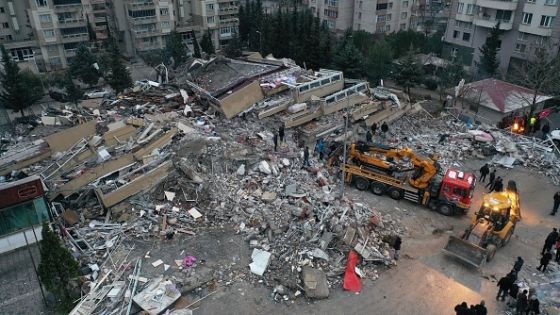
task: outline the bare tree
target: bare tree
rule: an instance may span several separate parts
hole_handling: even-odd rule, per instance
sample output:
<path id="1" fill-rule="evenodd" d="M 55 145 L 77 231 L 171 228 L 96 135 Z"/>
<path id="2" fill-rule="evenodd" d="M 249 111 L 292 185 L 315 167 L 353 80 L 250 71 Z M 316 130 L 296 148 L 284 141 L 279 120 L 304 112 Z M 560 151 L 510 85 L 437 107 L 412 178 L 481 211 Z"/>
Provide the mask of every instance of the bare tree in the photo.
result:
<path id="1" fill-rule="evenodd" d="M 529 94 L 523 94 L 519 93 L 516 96 L 530 107 L 530 115 L 532 115 L 536 108 L 536 104 L 540 102 L 539 95 L 558 93 L 560 89 L 560 57 L 554 53 L 558 51 L 558 44 L 554 45 L 550 43 L 545 43 L 541 45 L 536 44 L 529 48 L 534 50 L 534 54 L 521 62 L 512 64 L 512 73 L 510 80 L 522 86 L 525 86 L 533 91 Z"/>

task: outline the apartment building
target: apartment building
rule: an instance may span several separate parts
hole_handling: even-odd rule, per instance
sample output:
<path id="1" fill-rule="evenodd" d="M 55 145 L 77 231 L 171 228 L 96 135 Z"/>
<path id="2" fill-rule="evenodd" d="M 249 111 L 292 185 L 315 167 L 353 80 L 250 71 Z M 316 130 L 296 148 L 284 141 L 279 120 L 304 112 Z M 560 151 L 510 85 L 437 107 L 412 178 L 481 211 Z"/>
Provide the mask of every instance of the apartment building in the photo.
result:
<path id="1" fill-rule="evenodd" d="M 494 0 L 454 0 L 452 6 L 445 36 L 444 54 L 448 56 L 454 56 L 461 59 L 466 65 L 474 66 L 481 58 L 480 48 L 484 45 L 491 29 L 499 22 L 503 34 L 501 38 L 501 48 L 499 54 L 500 70 L 503 74 L 511 70 L 510 64 L 526 59 L 534 58 L 535 51 L 539 49 L 546 49 L 556 56 L 558 52 L 558 44 L 560 40 L 560 21 L 558 17 L 558 0 L 512 0 L 508 1 Z"/>
<path id="2" fill-rule="evenodd" d="M 325 21 L 329 28 L 337 32 L 343 32 L 351 28 L 354 30 L 364 30 L 371 33 L 390 33 L 401 30 L 414 29 L 417 22 L 419 4 L 419 0 L 398 0 L 394 1 L 388 0 L 371 1 L 365 0 L 307 0 L 304 2 L 321 21 Z"/>

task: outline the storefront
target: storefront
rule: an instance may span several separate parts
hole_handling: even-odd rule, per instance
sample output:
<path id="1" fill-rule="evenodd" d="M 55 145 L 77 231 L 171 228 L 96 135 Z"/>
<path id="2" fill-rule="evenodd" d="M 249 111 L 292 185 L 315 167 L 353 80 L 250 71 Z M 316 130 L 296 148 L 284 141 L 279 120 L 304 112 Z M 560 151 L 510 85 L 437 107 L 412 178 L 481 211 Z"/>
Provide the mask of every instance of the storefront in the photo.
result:
<path id="1" fill-rule="evenodd" d="M 3 253 L 33 243 L 41 239 L 41 225 L 44 221 L 49 220 L 48 209 L 48 205 L 44 197 L 46 190 L 40 177 L 36 176 L 32 176 L 10 183 L 0 185 L 0 217 L 0 253 Z"/>

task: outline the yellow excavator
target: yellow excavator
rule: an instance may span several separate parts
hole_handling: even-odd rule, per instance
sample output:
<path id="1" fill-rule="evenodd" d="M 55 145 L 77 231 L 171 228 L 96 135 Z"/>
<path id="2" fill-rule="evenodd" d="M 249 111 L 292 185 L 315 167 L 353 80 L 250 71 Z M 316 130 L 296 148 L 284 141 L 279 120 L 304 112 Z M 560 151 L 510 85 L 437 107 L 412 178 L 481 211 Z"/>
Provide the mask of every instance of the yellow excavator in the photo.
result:
<path id="1" fill-rule="evenodd" d="M 516 184 L 514 181 L 509 181 L 507 189 L 502 192 L 492 192 L 484 195 L 482 204 L 479 211 L 475 212 L 474 216 L 470 225 L 465 231 L 461 237 L 451 236 L 443 251 L 454 256 L 467 263 L 478 268 L 484 265 L 485 262 L 491 261 L 494 256 L 497 249 L 506 245 L 510 240 L 514 232 L 516 224 L 521 218 L 520 202 Z"/>
<path id="2" fill-rule="evenodd" d="M 409 180 L 410 185 L 416 188 L 422 189 L 427 188 L 431 180 L 437 173 L 440 167 L 437 162 L 437 156 L 426 158 L 419 156 L 411 148 L 392 148 L 376 145 L 371 145 L 361 142 L 351 144 L 348 156 L 348 159 L 356 165 L 379 170 L 391 175 L 396 172 L 401 172 L 415 171 Z"/>

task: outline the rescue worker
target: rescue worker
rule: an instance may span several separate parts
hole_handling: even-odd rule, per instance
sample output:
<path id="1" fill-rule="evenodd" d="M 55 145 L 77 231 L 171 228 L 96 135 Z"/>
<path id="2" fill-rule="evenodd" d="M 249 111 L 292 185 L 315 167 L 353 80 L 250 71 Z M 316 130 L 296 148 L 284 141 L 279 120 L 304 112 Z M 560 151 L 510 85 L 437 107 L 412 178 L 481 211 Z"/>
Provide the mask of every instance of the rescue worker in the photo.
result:
<path id="1" fill-rule="evenodd" d="M 469 310 L 466 302 L 462 302 L 461 304 L 456 305 L 454 309 L 456 313 L 456 315 L 468 315 L 468 312 Z"/>
<path id="2" fill-rule="evenodd" d="M 548 123 L 544 123 L 546 124 L 541 128 L 542 136 L 542 140 L 546 140 L 547 138 L 547 136 L 550 131 L 550 125 Z"/>
<path id="3" fill-rule="evenodd" d="M 503 179 L 500 177 L 498 177 L 494 182 L 493 186 L 491 190 L 492 191 L 501 192 L 503 189 Z"/>
<path id="4" fill-rule="evenodd" d="M 487 185 L 485 185 L 485 188 L 490 188 L 488 189 L 492 190 L 493 186 L 496 176 L 496 170 L 494 169 L 489 175 L 489 181 Z"/>
<path id="5" fill-rule="evenodd" d="M 480 178 L 480 182 L 484 182 L 486 178 L 486 177 L 490 172 L 490 170 L 487 162 L 485 165 L 480 168 L 480 172 L 481 176 Z"/>
<path id="6" fill-rule="evenodd" d="M 527 290 L 523 290 L 523 292 L 519 293 L 517 298 L 516 309 L 516 314 L 519 315 L 524 315 L 524 314 L 526 311 L 528 304 Z"/>
<path id="7" fill-rule="evenodd" d="M 530 117 L 529 121 L 530 133 L 534 133 L 535 132 L 536 122 L 537 124 L 537 119 L 534 115 Z"/>
<path id="8" fill-rule="evenodd" d="M 281 144 L 282 143 L 284 142 L 285 134 L 285 130 L 283 125 L 280 125 L 278 133 L 279 139 Z"/>
<path id="9" fill-rule="evenodd" d="M 540 303 L 537 297 L 536 296 L 532 296 L 529 301 L 528 304 L 527 314 L 533 315 L 540 314 Z"/>
<path id="10" fill-rule="evenodd" d="M 550 251 L 548 249 L 542 256 L 540 260 L 540 265 L 541 266 L 537 267 L 537 270 L 541 271 L 544 273 L 549 263 L 552 258 L 552 255 Z M 542 271 L 541 269 L 542 266 Z"/>
<path id="11" fill-rule="evenodd" d="M 481 300 L 481 302 L 475 306 L 475 311 L 476 315 L 487 315 L 487 308 L 485 306 L 485 301 L 483 300 Z"/>
<path id="12" fill-rule="evenodd" d="M 559 206 L 560 206 L 560 191 L 556 192 L 553 198 L 554 202 L 553 203 L 553 208 L 551 213 L 549 214 L 551 215 L 555 215 L 557 211 Z"/>
<path id="13" fill-rule="evenodd" d="M 551 233 L 550 232 L 545 240 L 545 241 L 541 254 L 543 254 L 547 251 L 549 251 L 553 248 L 552 247 L 556 242 L 558 240 L 559 234 L 556 228 L 553 228 L 553 230 Z"/>
<path id="14" fill-rule="evenodd" d="M 306 145 L 304 152 L 304 158 L 303 165 L 304 167 L 308 167 L 310 166 L 309 157 L 309 149 Z"/>
<path id="15" fill-rule="evenodd" d="M 393 245 L 394 251 L 395 249 L 394 259 L 397 260 L 399 259 L 399 253 L 401 248 L 402 240 L 400 237 L 400 236 L 397 235 L 395 239 L 395 241 Z"/>
<path id="16" fill-rule="evenodd" d="M 381 124 L 381 130 L 385 135 L 389 130 L 389 128 L 387 123 L 386 122 L 383 122 L 382 126 Z"/>
<path id="17" fill-rule="evenodd" d="M 274 145 L 274 151 L 277 152 L 278 142 L 278 134 L 274 133 L 273 139 Z"/>
<path id="18" fill-rule="evenodd" d="M 497 293 L 496 300 L 502 299 L 500 300 L 504 301 L 509 289 L 510 289 L 512 282 L 511 278 L 507 276 L 503 276 L 498 282 L 497 285 L 499 288 L 498 295 Z"/>
<path id="19" fill-rule="evenodd" d="M 376 135 L 378 126 L 377 127 L 377 123 L 373 123 L 371 127 L 371 129 L 372 135 Z"/>
<path id="20" fill-rule="evenodd" d="M 524 263 L 524 259 L 523 261 L 522 257 L 518 257 L 515 263 L 514 262 L 513 270 L 517 271 L 515 272 L 518 273 L 519 273 Z"/>
<path id="21" fill-rule="evenodd" d="M 367 143 L 371 143 L 374 141 L 372 141 L 373 139 L 371 131 L 368 130 L 366 134 L 366 141 Z"/>

